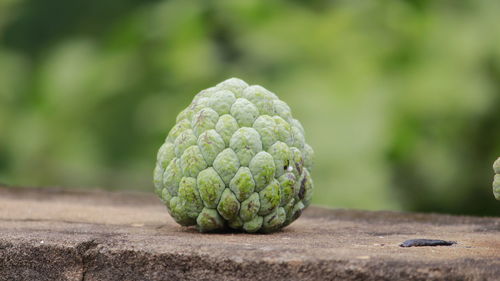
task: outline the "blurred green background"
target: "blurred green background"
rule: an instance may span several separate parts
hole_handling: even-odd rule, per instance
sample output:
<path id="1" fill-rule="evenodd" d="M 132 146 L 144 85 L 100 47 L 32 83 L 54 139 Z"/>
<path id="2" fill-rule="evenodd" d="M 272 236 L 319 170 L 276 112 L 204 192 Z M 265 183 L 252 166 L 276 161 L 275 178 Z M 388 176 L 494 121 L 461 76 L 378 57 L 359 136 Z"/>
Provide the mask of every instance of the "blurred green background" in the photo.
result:
<path id="1" fill-rule="evenodd" d="M 229 77 L 239 77 L 252 84 L 260 84 L 276 93 L 289 104 L 306 129 L 306 138 L 316 151 L 314 178 L 316 187 L 314 203 L 335 207 L 443 212 L 463 214 L 500 215 L 500 206 L 491 193 L 492 163 L 500 153 L 500 0 L 397 1 L 297 1 L 235 1 L 79 0 L 0 0 L 0 183 L 27 186 L 63 186 L 85 188 L 131 189 L 152 192 L 152 174 L 157 150 L 175 121 L 176 114 L 189 104 L 194 94 Z"/>

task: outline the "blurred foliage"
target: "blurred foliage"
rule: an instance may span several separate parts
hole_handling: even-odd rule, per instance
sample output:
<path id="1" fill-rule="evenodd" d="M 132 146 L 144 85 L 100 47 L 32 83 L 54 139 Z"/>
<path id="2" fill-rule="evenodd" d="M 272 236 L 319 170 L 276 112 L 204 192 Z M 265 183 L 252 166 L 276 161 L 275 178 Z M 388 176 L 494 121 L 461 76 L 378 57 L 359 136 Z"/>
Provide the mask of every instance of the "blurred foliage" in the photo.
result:
<path id="1" fill-rule="evenodd" d="M 306 1 L 185 1 L 91 0 L 85 1 L 41 0 L 1 0 L 0 5 L 0 182 L 17 185 L 54 185 L 152 190 L 152 174 L 156 152 L 175 120 L 176 114 L 187 105 L 197 92 L 229 77 L 235 76 L 273 90 L 294 109 L 294 115 L 305 125 L 308 141 L 316 151 L 314 203 L 337 207 L 447 212 L 467 214 L 498 215 L 499 208 L 491 192 L 492 162 L 500 153 L 500 2 L 495 0 L 443 1 L 328 1 L 324 0 Z"/>

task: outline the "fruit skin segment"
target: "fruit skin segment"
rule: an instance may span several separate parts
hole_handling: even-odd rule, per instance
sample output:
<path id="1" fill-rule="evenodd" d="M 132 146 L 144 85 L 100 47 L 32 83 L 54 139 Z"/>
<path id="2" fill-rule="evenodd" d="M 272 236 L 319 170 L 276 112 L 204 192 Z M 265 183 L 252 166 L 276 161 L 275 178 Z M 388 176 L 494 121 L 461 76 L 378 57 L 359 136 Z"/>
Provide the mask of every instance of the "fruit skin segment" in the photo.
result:
<path id="1" fill-rule="evenodd" d="M 496 199 L 499 200 L 500 200 L 500 157 L 494 162 L 493 167 L 493 169 L 495 173 L 493 184 L 493 193 Z"/>
<path id="2" fill-rule="evenodd" d="M 310 203 L 314 187 L 311 175 L 315 151 L 306 143 L 304 129 L 300 122 L 293 117 L 290 107 L 275 94 L 258 85 L 249 86 L 246 82 L 237 78 L 230 78 L 213 87 L 204 90 L 196 95 L 190 105 L 178 114 L 176 121 L 158 152 L 154 176 L 155 193 L 159 196 L 176 222 L 184 226 L 196 226 L 200 232 L 224 231 L 230 229 L 251 233 L 268 233 L 276 231 L 290 224 L 300 216 Z M 495 171 L 494 194 L 500 200 L 500 157 L 495 164 Z"/>

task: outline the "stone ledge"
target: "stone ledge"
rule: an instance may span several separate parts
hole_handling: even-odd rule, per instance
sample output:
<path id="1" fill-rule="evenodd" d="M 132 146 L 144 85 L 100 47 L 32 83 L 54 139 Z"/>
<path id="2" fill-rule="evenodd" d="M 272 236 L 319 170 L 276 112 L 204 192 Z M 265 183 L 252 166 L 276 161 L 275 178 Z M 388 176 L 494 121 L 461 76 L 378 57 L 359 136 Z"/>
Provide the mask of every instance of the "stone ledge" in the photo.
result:
<path id="1" fill-rule="evenodd" d="M 489 218 L 392 212 L 375 212 L 348 210 L 334 210 L 317 207 L 310 207 L 300 219 L 280 232 L 268 235 L 235 233 L 201 234 L 190 228 L 181 227 L 174 223 L 160 202 L 152 194 L 70 190 L 10 188 L 2 187 L 0 191 L 0 280 L 500 280 L 500 218 Z M 456 245 L 445 247 L 402 248 L 397 245 L 406 239 L 429 238 L 458 241 Z"/>

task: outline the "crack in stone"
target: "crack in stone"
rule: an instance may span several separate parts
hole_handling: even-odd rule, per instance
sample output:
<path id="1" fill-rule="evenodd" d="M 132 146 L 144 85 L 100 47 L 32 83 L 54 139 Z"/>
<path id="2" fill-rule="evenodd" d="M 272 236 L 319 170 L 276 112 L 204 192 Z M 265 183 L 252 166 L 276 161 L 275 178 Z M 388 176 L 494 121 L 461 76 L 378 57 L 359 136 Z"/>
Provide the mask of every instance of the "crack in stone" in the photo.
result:
<path id="1" fill-rule="evenodd" d="M 86 280 L 86 276 L 88 268 L 88 265 L 91 260 L 89 252 L 95 249 L 100 243 L 95 240 L 97 239 L 90 239 L 92 240 L 85 241 L 77 244 L 76 246 L 76 250 L 81 260 L 81 264 L 82 270 L 81 279 L 79 280 L 83 281 Z"/>

